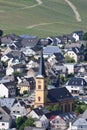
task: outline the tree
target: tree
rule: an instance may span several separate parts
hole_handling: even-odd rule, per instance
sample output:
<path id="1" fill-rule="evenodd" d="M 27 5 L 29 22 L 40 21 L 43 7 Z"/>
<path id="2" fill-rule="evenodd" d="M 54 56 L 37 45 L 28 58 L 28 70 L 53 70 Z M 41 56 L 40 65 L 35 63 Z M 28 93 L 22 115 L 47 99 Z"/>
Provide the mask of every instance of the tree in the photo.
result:
<path id="1" fill-rule="evenodd" d="M 19 129 L 21 125 L 25 122 L 26 119 L 23 117 L 18 117 L 16 120 L 16 127 Z"/>
<path id="2" fill-rule="evenodd" d="M 59 105 L 57 104 L 53 106 L 53 111 L 58 111 L 59 109 Z"/>
<path id="3" fill-rule="evenodd" d="M 25 122 L 25 126 L 35 126 L 34 119 L 31 117 L 29 117 Z"/>
<path id="4" fill-rule="evenodd" d="M 65 84 L 69 79 L 66 77 L 64 77 L 61 73 L 60 75 L 59 79 L 60 77 L 60 82 L 61 84 Z"/>
<path id="5" fill-rule="evenodd" d="M 21 77 L 22 75 L 22 73 L 20 72 L 15 71 L 13 74 L 16 81 L 17 79 L 17 77 Z"/>
<path id="6" fill-rule="evenodd" d="M 75 102 L 75 112 L 79 114 L 82 114 L 87 108 L 87 104 L 85 104 L 85 103 L 78 100 L 75 100 L 74 104 Z"/>
<path id="7" fill-rule="evenodd" d="M 47 106 L 45 107 L 48 111 L 52 111 L 52 107 L 51 106 Z"/>
<path id="8" fill-rule="evenodd" d="M 3 66 L 6 68 L 8 66 L 8 62 L 6 62 L 2 61 Z"/>
<path id="9" fill-rule="evenodd" d="M 86 42 L 87 38 L 87 32 L 85 32 L 83 37 L 83 41 L 84 39 Z"/>
<path id="10" fill-rule="evenodd" d="M 71 73 L 69 75 L 68 73 L 68 78 L 71 78 L 75 76 L 73 75 L 75 74 Z"/>
<path id="11" fill-rule="evenodd" d="M 35 126 L 34 119 L 31 117 L 27 118 L 23 117 L 18 117 L 16 120 L 16 127 L 20 130 L 24 130 L 24 127 L 29 126 Z"/>
<path id="12" fill-rule="evenodd" d="M 20 130 L 24 130 L 24 127 L 29 126 L 33 126 L 31 127 L 35 126 L 34 119 L 31 117 L 30 117 L 22 124 L 21 125 L 19 129 Z"/>
<path id="13" fill-rule="evenodd" d="M 74 59 L 69 56 L 65 56 L 65 61 L 68 63 L 74 63 L 76 61 Z"/>
<path id="14" fill-rule="evenodd" d="M 15 71 L 14 73 L 13 73 L 15 77 L 19 76 L 20 78 L 22 75 L 22 73 L 20 72 Z"/>

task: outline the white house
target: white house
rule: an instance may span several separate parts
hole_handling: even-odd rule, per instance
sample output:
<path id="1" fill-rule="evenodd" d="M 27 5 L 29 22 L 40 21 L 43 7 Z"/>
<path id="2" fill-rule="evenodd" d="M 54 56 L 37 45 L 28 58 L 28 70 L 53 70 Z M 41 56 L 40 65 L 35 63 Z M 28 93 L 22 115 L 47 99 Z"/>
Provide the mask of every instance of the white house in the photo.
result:
<path id="1" fill-rule="evenodd" d="M 74 38 L 76 42 L 79 41 L 79 35 L 75 33 L 73 33 L 72 37 Z"/>
<path id="2" fill-rule="evenodd" d="M 4 54 L 1 58 L 1 61 L 5 62 L 9 60 L 9 57 L 5 55 Z"/>
<path id="3" fill-rule="evenodd" d="M 76 64 L 74 63 L 65 63 L 64 66 L 67 67 L 68 71 L 68 74 L 72 73 L 73 75 L 74 73 L 74 68 Z"/>
<path id="4" fill-rule="evenodd" d="M 11 109 L 11 115 L 17 118 L 21 116 L 25 116 L 27 113 L 27 111 L 25 107 L 23 102 L 21 100 L 19 103 L 19 101 L 13 105 Z"/>
<path id="5" fill-rule="evenodd" d="M 5 85 L 1 83 L 0 86 L 0 97 L 9 97 L 9 94 L 8 89 Z"/>
<path id="6" fill-rule="evenodd" d="M 32 56 L 36 54 L 35 51 L 34 51 L 28 47 L 24 48 L 23 48 L 22 52 L 26 55 L 24 56 Z"/>
<path id="7" fill-rule="evenodd" d="M 6 70 L 6 75 L 12 75 L 14 71 L 15 70 L 11 67 L 7 67 Z"/>
<path id="8" fill-rule="evenodd" d="M 42 115 L 40 119 L 36 120 L 35 121 L 36 128 L 37 127 L 43 128 L 41 127 L 46 128 L 48 127 L 49 121 L 45 115 Z"/>
<path id="9" fill-rule="evenodd" d="M 32 61 L 29 61 L 26 65 L 27 69 L 34 68 L 34 67 L 38 67 L 38 63 L 31 60 Z"/>
<path id="10" fill-rule="evenodd" d="M 12 81 L 8 82 L 10 81 L 2 83 L 0 85 L 0 97 L 5 97 L 9 98 L 10 97 L 11 98 L 16 96 L 16 87 L 14 82 Z"/>
<path id="11" fill-rule="evenodd" d="M 70 121 L 69 126 L 68 130 L 87 130 L 87 121 L 83 118 L 79 118 L 73 123 L 72 124 Z"/>
<path id="12" fill-rule="evenodd" d="M 54 55 L 52 55 L 52 56 L 48 58 L 48 61 L 52 67 L 56 62 L 57 64 L 57 62 Z"/>
<path id="13" fill-rule="evenodd" d="M 0 130 L 8 130 L 11 126 L 12 122 L 11 124 L 12 119 L 6 116 L 2 116 L 4 117 L 0 117 Z M 2 118 L 2 122 L 1 120 Z M 7 122 L 6 120 L 7 118 Z"/>
<path id="14" fill-rule="evenodd" d="M 87 85 L 86 81 L 82 78 L 76 77 L 71 78 L 68 82 L 67 82 L 65 87 L 69 90 L 68 91 L 74 95 L 84 94 L 85 93 L 85 89 L 87 86 Z"/>
<path id="15" fill-rule="evenodd" d="M 12 123 L 12 119 L 10 115 L 10 112 L 8 108 L 4 106 L 3 106 L 1 107 L 0 108 L 0 114 L 1 112 L 0 117 L 0 130 L 9 130 L 7 129 L 11 128 Z"/>
<path id="16" fill-rule="evenodd" d="M 45 115 L 42 109 L 40 108 L 36 108 L 32 110 L 30 111 L 32 112 L 28 113 L 27 117 L 32 117 L 35 121 L 35 123 L 36 127 L 40 127 L 47 128 L 49 123 L 49 121 Z"/>
<path id="17" fill-rule="evenodd" d="M 47 58 L 51 56 L 55 53 L 59 53 L 60 52 L 61 54 L 61 51 L 58 46 L 48 46 L 44 48 L 43 53 L 44 58 Z"/>

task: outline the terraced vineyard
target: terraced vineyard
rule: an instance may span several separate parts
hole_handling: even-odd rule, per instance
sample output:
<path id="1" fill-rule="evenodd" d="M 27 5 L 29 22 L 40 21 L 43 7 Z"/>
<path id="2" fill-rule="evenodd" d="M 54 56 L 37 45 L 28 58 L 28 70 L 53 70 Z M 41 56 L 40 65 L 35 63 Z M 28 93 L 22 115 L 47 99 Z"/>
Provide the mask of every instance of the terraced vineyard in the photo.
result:
<path id="1" fill-rule="evenodd" d="M 4 34 L 11 33 L 20 34 L 24 34 L 35 35 L 41 37 L 53 36 L 58 35 L 69 33 L 70 33 L 75 30 L 82 30 L 87 31 L 87 18 L 86 14 L 87 10 L 86 6 L 87 4 L 87 0 L 68 0 L 75 6 L 79 13 L 81 18 L 81 21 L 79 22 L 76 20 L 74 11 L 72 9 L 65 0 L 25 0 L 0 0 L 0 27 L 3 31 L 4 29 Z M 38 3 L 38 1 L 40 2 L 42 3 Z"/>

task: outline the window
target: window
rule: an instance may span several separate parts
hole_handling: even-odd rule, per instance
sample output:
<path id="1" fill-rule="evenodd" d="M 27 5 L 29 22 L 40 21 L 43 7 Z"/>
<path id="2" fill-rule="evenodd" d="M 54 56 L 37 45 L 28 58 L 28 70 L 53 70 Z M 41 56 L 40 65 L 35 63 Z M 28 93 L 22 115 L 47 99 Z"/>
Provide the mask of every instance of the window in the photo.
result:
<path id="1" fill-rule="evenodd" d="M 70 112 L 70 104 L 68 104 L 68 112 Z"/>
<path id="2" fill-rule="evenodd" d="M 74 111 L 74 103 L 72 103 L 72 111 Z"/>
<path id="3" fill-rule="evenodd" d="M 63 113 L 63 106 L 61 104 L 61 110 Z"/>
<path id="4" fill-rule="evenodd" d="M 41 97 L 38 97 L 38 101 L 41 101 Z"/>
<path id="5" fill-rule="evenodd" d="M 2 126 L 6 125 L 4 124 L 6 123 L 2 123 Z"/>
<path id="6" fill-rule="evenodd" d="M 41 89 L 41 85 L 38 85 L 38 89 Z"/>
<path id="7" fill-rule="evenodd" d="M 56 122 L 59 123 L 58 119 Z"/>
<path id="8" fill-rule="evenodd" d="M 17 113 L 20 113 L 20 111 L 17 111 Z"/>
<path id="9" fill-rule="evenodd" d="M 74 92 L 74 90 L 71 90 L 72 95 Z"/>
<path id="10" fill-rule="evenodd" d="M 65 112 L 67 112 L 67 104 L 65 104 Z"/>

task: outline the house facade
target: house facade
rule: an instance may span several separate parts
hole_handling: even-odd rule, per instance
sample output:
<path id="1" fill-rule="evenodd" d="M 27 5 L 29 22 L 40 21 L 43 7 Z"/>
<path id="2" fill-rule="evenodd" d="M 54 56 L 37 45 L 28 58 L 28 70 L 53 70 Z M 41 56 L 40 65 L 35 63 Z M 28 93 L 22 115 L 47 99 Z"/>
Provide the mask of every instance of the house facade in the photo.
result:
<path id="1" fill-rule="evenodd" d="M 7 129 L 11 128 L 12 124 L 12 117 L 10 116 L 10 112 L 8 108 L 4 106 L 3 106 L 1 107 L 0 108 L 0 129 L 3 130 L 9 130 Z"/>
<path id="2" fill-rule="evenodd" d="M 20 91 L 20 94 L 29 93 L 30 89 L 29 82 L 25 79 L 23 80 L 21 81 L 23 82 L 21 82 L 17 85 Z"/>
<path id="3" fill-rule="evenodd" d="M 32 111 L 27 114 L 27 117 L 32 117 L 35 121 L 35 123 L 36 127 L 43 128 L 47 128 L 49 125 L 49 120 L 45 115 L 45 114 L 41 108 L 39 107 L 40 108 L 36 108 L 32 110 L 30 110 Z"/>
<path id="4" fill-rule="evenodd" d="M 0 97 L 15 97 L 16 95 L 16 87 L 14 82 L 8 82 L 4 83 L 1 83 L 0 86 Z"/>
<path id="5" fill-rule="evenodd" d="M 62 129 L 60 128 L 65 129 L 67 128 L 67 126 L 66 121 L 62 118 L 59 116 L 52 116 L 50 119 L 50 124 L 52 129 Z"/>
<path id="6" fill-rule="evenodd" d="M 16 118 L 21 117 L 19 116 L 24 116 L 28 113 L 26 108 L 25 107 L 25 103 L 21 101 L 19 102 L 20 101 L 17 102 L 12 106 L 11 111 L 11 115 L 15 117 Z"/>
<path id="7" fill-rule="evenodd" d="M 73 95 L 77 95 L 86 93 L 87 91 L 86 92 L 87 86 L 87 85 L 86 81 L 82 78 L 78 77 L 73 77 L 75 78 L 72 78 L 67 82 L 66 87 L 69 92 Z"/>

